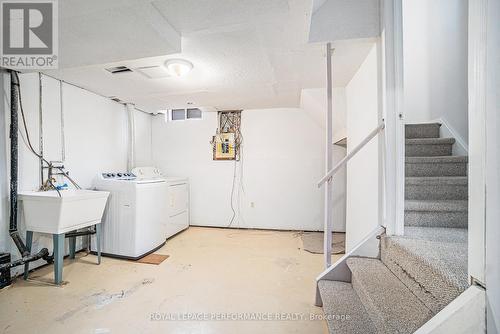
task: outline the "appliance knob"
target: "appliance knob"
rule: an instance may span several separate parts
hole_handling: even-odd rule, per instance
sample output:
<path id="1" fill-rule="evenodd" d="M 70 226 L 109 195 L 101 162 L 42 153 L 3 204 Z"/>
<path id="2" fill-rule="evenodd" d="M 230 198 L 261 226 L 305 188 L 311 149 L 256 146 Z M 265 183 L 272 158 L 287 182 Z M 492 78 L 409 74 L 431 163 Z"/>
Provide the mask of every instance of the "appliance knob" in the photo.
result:
<path id="1" fill-rule="evenodd" d="M 113 177 L 115 177 L 115 174 L 113 173 L 110 175 Z"/>

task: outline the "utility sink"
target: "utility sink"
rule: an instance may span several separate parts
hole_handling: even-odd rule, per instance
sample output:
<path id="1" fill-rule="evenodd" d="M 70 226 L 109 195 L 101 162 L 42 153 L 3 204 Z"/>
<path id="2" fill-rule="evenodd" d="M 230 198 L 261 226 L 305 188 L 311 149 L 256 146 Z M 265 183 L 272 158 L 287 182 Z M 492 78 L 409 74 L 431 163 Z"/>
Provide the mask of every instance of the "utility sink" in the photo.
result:
<path id="1" fill-rule="evenodd" d="M 105 191 L 82 190 L 79 189 L 75 190 L 60 190 L 61 198 L 56 191 L 20 192 L 18 197 L 22 204 L 24 219 L 27 231 L 55 234 L 66 233 L 70 231 L 100 223 L 103 215 L 109 193 Z"/>

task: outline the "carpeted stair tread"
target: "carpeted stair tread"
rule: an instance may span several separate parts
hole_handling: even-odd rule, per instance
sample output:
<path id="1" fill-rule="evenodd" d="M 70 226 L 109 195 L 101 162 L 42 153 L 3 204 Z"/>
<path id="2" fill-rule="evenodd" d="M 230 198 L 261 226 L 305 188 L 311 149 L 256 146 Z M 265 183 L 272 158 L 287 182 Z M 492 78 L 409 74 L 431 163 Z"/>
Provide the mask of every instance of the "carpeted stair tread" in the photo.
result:
<path id="1" fill-rule="evenodd" d="M 432 185 L 436 184 L 441 185 L 467 185 L 469 179 L 465 176 L 460 176 L 428 177 L 406 177 L 406 184 L 415 185 Z"/>
<path id="2" fill-rule="evenodd" d="M 406 226 L 432 227 L 467 228 L 468 220 L 468 204 L 467 200 L 406 200 L 405 204 L 404 221 Z"/>
<path id="3" fill-rule="evenodd" d="M 415 239 L 419 239 L 431 241 L 436 241 L 467 244 L 468 238 L 468 230 L 465 228 L 455 228 L 433 227 L 420 227 L 406 226 L 404 229 L 404 236 L 400 236 L 403 238 Z"/>
<path id="4" fill-rule="evenodd" d="M 436 176 L 432 177 L 424 176 L 422 177 L 406 177 L 405 184 L 405 199 L 410 200 L 466 200 L 468 197 L 468 180 L 466 176 Z"/>
<path id="5" fill-rule="evenodd" d="M 405 159 L 406 163 L 467 163 L 468 161 L 468 156 L 424 156 L 414 157 L 406 156 Z"/>
<path id="6" fill-rule="evenodd" d="M 378 333 L 412 333 L 422 325 L 432 316 L 432 312 L 379 260 L 375 259 L 350 257 L 352 258 L 347 259 L 347 264 L 352 273 L 352 285 L 364 306 Z"/>
<path id="7" fill-rule="evenodd" d="M 405 210 L 410 211 L 443 211 L 448 212 L 453 211 L 467 212 L 468 208 L 468 200 L 405 200 Z"/>
<path id="8" fill-rule="evenodd" d="M 329 333 L 336 334 L 367 334 L 376 333 L 375 328 L 358 296 L 350 283 L 336 281 L 320 280 L 318 286 L 323 304 L 323 310 L 327 320 Z"/>
<path id="9" fill-rule="evenodd" d="M 468 156 L 443 156 L 421 157 L 410 157 L 406 156 L 405 172 L 407 177 L 431 176 L 467 176 L 467 170 Z"/>
<path id="10" fill-rule="evenodd" d="M 438 138 L 440 135 L 440 131 L 441 123 L 425 123 L 423 124 L 405 124 L 405 138 Z"/>
<path id="11" fill-rule="evenodd" d="M 405 139 L 405 143 L 408 145 L 437 145 L 450 144 L 450 145 L 455 143 L 455 139 L 453 138 L 412 138 L 408 139 Z"/>
<path id="12" fill-rule="evenodd" d="M 455 142 L 455 138 L 414 138 L 412 139 L 405 139 L 405 155 L 408 156 L 452 156 L 452 146 Z"/>
<path id="13" fill-rule="evenodd" d="M 384 264 L 429 308 L 436 314 L 468 287 L 467 272 L 467 244 L 462 242 L 449 242 L 408 238 L 391 236 L 382 238 L 382 246 L 381 257 Z M 441 238 L 453 238 L 453 234 L 457 233 L 457 240 L 463 238 L 463 231 L 456 229 L 436 229 L 433 233 L 442 234 Z"/>

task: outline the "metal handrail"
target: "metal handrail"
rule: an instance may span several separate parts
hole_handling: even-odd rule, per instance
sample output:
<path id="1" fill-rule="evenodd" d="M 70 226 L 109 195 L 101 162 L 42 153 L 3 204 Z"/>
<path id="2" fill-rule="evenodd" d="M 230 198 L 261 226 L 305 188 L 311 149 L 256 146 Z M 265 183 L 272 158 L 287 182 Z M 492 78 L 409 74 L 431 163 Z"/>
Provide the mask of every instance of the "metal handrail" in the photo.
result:
<path id="1" fill-rule="evenodd" d="M 380 125 L 368 134 L 366 138 L 359 144 L 350 152 L 334 167 L 318 182 L 318 189 L 331 178 L 332 178 L 335 173 L 341 168 L 359 151 L 369 142 L 380 132 L 385 128 L 385 124 L 383 120 Z"/>

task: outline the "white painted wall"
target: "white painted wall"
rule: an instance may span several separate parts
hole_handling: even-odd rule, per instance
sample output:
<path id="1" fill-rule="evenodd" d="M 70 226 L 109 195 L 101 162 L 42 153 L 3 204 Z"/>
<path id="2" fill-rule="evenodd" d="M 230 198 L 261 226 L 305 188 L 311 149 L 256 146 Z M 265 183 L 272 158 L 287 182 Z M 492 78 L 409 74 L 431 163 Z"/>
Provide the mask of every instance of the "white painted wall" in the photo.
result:
<path id="1" fill-rule="evenodd" d="M 90 188 L 97 173 L 103 171 L 126 170 L 127 154 L 127 116 L 123 105 L 80 88 L 67 84 L 63 84 L 63 101 L 65 156 L 65 166 L 75 180 L 84 188 Z M 60 103 L 60 87 L 58 81 L 42 75 L 42 103 L 43 143 L 44 153 L 48 160 L 60 160 L 62 156 L 62 146 Z M 36 150 L 39 150 L 39 78 L 37 73 L 20 75 L 23 104 L 32 143 Z M 19 191 L 28 190 L 36 190 L 40 185 L 39 161 L 27 149 L 20 136 L 19 141 Z M 18 251 L 8 236 L 8 200 L 5 189 L 8 175 L 7 163 L 0 165 L 0 177 L 2 177 L 1 230 L 2 238 L 1 251 L 10 251 L 14 259 L 19 257 Z M 145 154 L 141 159 L 148 159 L 147 155 L 150 150 L 147 146 L 150 129 L 150 115 L 139 115 L 136 126 L 139 137 L 137 146 L 146 147 Z M 52 251 L 52 238 L 48 235 L 34 233 L 33 252 L 45 247 Z M 10 116 L 8 105 L 2 119 L 8 127 Z M 2 161 L 8 162 L 8 155 L 1 149 Z M 26 232 L 21 218 L 19 226 L 22 236 Z M 2 126 L 2 141 L 8 134 Z M 21 270 L 17 267 L 16 274 Z M 44 264 L 42 260 L 37 264 Z"/>
<path id="2" fill-rule="evenodd" d="M 468 0 L 403 0 L 403 33 L 404 55 L 404 112 L 406 122 L 426 122 L 443 118 L 464 142 L 468 144 L 467 93 L 467 26 Z"/>
<path id="3" fill-rule="evenodd" d="M 148 114 L 143 112 L 137 111 L 135 114 L 135 142 L 134 146 L 135 152 L 135 167 L 148 166 L 153 166 L 152 155 L 152 122 L 153 118 L 151 114 Z"/>
<path id="4" fill-rule="evenodd" d="M 314 89 L 303 89 L 301 93 L 301 109 L 310 115 L 317 125 L 321 127 L 323 131 L 323 136 L 325 136 L 325 124 L 327 105 L 326 88 L 316 88 Z M 346 171 L 344 167 L 336 173 L 333 180 L 333 230 L 337 232 L 345 232 L 346 212 Z M 338 141 L 346 136 L 346 101 L 345 88 L 333 88 L 333 126 L 334 142 Z M 333 144 L 333 166 L 346 156 L 346 148 Z"/>
<path id="5" fill-rule="evenodd" d="M 234 171 L 236 170 L 236 178 L 234 194 L 234 206 L 238 216 L 231 227 L 274 229 L 323 230 L 323 192 L 317 188 L 317 182 L 324 172 L 324 138 L 323 131 L 306 112 L 300 109 L 289 109 L 246 110 L 242 112 L 243 155 L 242 162 L 226 161 L 213 161 L 210 141 L 217 127 L 217 114 L 212 112 L 203 113 L 203 120 L 165 123 L 163 116 L 156 116 L 153 121 L 153 158 L 157 165 L 168 175 L 186 176 L 190 178 L 191 188 L 191 224 L 195 225 L 224 227 L 229 225 L 232 214 L 230 203 Z"/>
<path id="6" fill-rule="evenodd" d="M 380 196 L 382 184 L 381 170 L 379 165 L 381 157 L 378 139 L 376 138 L 370 142 L 347 163 L 347 187 L 346 240 L 346 250 L 347 252 L 375 228 L 382 223 L 380 220 L 382 195 Z M 348 152 L 358 145 L 371 131 L 377 127 L 380 121 L 378 82 L 378 65 L 377 48 L 375 44 L 363 63 L 346 88 L 347 123 Z"/>

